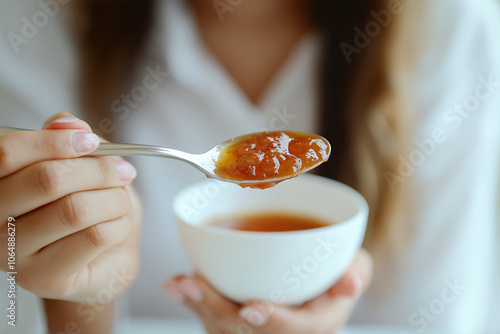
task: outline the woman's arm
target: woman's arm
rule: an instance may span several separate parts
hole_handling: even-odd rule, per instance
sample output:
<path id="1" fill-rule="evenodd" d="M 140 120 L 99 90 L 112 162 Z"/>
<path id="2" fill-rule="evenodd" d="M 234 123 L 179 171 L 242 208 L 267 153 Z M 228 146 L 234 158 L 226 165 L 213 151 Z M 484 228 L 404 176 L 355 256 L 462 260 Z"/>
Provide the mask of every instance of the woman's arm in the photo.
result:
<path id="1" fill-rule="evenodd" d="M 114 313 L 114 303 L 112 302 L 104 305 L 100 304 L 96 305 L 81 304 L 59 300 L 43 299 L 44 307 L 46 316 L 47 328 L 49 334 L 62 333 L 80 334 L 87 333 L 104 334 L 112 332 Z"/>

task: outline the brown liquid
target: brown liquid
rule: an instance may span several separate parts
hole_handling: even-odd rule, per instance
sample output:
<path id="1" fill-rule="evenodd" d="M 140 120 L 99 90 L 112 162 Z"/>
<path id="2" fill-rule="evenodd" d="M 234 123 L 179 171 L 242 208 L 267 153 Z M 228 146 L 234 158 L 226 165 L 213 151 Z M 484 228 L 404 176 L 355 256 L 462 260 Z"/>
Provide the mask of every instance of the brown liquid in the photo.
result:
<path id="1" fill-rule="evenodd" d="M 217 219 L 208 223 L 208 225 L 218 227 L 243 231 L 264 232 L 279 232 L 305 230 L 328 226 L 329 224 L 317 219 L 305 216 L 300 216 L 282 213 L 263 213 L 263 214 L 232 216 Z"/>

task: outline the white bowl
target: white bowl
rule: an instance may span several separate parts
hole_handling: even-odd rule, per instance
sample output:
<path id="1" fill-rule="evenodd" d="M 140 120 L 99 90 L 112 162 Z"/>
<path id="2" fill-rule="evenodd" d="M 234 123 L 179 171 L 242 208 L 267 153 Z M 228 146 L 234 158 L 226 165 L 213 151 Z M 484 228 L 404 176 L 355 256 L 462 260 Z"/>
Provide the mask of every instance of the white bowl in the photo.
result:
<path id="1" fill-rule="evenodd" d="M 236 302 L 243 303 L 253 300 L 264 300 L 286 305 L 297 305 L 318 296 L 327 290 L 340 278 L 353 259 L 363 240 L 368 214 L 368 205 L 359 193 L 344 184 L 325 178 L 313 175 L 303 175 L 266 190 L 243 189 L 233 184 L 211 180 L 204 181 L 190 186 L 179 193 L 174 200 L 173 208 L 178 224 L 179 233 L 186 252 L 195 270 L 209 281 L 219 292 Z M 297 213 L 319 219 L 332 225 L 314 229 L 286 232 L 250 232 L 211 227 L 205 222 L 230 215 L 267 212 Z"/>

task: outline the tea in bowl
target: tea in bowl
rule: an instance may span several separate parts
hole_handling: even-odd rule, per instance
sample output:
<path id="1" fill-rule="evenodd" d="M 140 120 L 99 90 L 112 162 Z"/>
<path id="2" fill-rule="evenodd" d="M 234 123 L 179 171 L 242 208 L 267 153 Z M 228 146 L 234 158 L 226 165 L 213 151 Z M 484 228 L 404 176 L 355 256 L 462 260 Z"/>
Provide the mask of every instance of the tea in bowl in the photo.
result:
<path id="1" fill-rule="evenodd" d="M 174 200 L 173 207 L 182 243 L 194 269 L 208 281 L 211 285 L 228 298 L 239 303 L 245 303 L 252 300 L 265 300 L 284 305 L 297 305 L 314 298 L 326 291 L 340 278 L 352 261 L 363 240 L 368 214 L 368 206 L 362 196 L 350 187 L 329 179 L 312 175 L 304 175 L 266 190 L 243 189 L 235 185 L 213 180 L 204 181 L 188 187 L 179 193 Z"/>

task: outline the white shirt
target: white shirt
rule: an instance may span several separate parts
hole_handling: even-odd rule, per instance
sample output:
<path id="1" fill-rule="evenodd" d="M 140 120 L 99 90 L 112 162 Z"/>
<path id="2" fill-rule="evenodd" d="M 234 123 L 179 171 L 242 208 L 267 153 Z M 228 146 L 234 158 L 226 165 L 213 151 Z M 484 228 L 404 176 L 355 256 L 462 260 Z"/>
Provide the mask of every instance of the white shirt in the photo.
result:
<path id="1" fill-rule="evenodd" d="M 412 225 L 414 234 L 405 270 L 397 269 L 382 258 L 375 260 L 387 269 L 387 276 L 377 280 L 359 303 L 352 317 L 352 322 L 406 326 L 413 331 L 435 326 L 445 329 L 447 333 L 474 333 L 481 329 L 499 330 L 500 296 L 499 254 L 500 228 L 498 213 L 498 201 L 500 153 L 500 86 L 478 88 L 482 98 L 477 108 L 470 108 L 476 88 L 491 75 L 494 82 L 500 81 L 500 51 L 496 44 L 500 21 L 497 1 L 487 0 L 478 3 L 448 0 L 428 3 L 433 36 L 419 52 L 419 78 L 415 84 L 417 101 L 414 129 L 418 142 L 425 142 L 437 128 L 442 129 L 447 139 L 436 146 L 406 180 L 412 182 L 412 209 L 404 223 Z M 137 74 L 137 86 L 125 93 L 136 97 L 129 113 L 125 111 L 126 103 L 120 101 L 115 105 L 117 136 L 122 141 L 162 145 L 195 153 L 203 152 L 215 144 L 234 136 L 263 129 L 317 130 L 317 78 L 314 72 L 321 42 L 316 35 L 309 35 L 298 45 L 272 82 L 258 106 L 252 105 L 228 74 L 204 46 L 199 37 L 192 15 L 183 3 L 176 1 L 160 1 L 153 38 L 144 61 Z M 139 172 L 135 184 L 144 202 L 144 214 L 140 272 L 132 288 L 120 301 L 122 311 L 132 316 L 167 317 L 193 317 L 189 312 L 161 292 L 161 282 L 180 273 L 189 273 L 191 269 L 180 244 L 170 208 L 170 202 L 177 191 L 189 184 L 204 179 L 203 175 L 189 166 L 171 160 L 140 157 L 132 160 Z M 26 44 L 20 44 L 17 55 L 6 38 L 0 42 L 0 77 L 1 125 L 39 128 L 43 121 L 57 111 L 68 110 L 85 119 L 77 104 L 75 53 L 65 26 L 65 15 L 53 18 Z M 35 2 L 18 1 L 0 5 L 0 34 L 6 37 L 10 31 L 20 34 L 23 16 L 29 17 L 41 10 Z M 144 86 L 143 78 L 158 69 L 169 73 L 166 77 L 159 75 L 159 86 L 151 80 Z M 474 110 L 467 116 L 448 111 L 456 102 Z M 30 306 L 29 294 L 23 294 L 21 302 Z M 142 87 L 146 87 L 147 97 L 143 99 L 138 94 Z M 5 285 L 0 284 L 0 299 L 5 298 Z"/>

